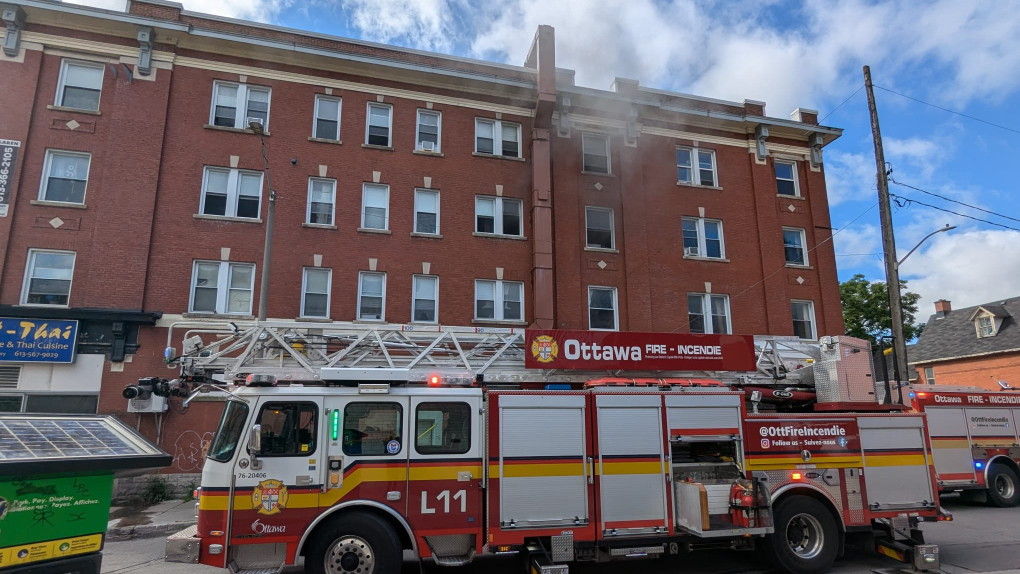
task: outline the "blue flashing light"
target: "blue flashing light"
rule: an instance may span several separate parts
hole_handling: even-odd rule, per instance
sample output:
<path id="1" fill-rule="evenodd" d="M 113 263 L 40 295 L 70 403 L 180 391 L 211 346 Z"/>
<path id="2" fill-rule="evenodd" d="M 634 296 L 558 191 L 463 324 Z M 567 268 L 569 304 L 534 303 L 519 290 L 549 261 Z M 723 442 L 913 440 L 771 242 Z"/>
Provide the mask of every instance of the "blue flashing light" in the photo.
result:
<path id="1" fill-rule="evenodd" d="M 976 461 L 975 463 L 975 467 L 978 469 L 982 469 L 984 467 L 984 463 L 980 461 Z"/>
<path id="2" fill-rule="evenodd" d="M 545 390 L 571 390 L 570 384 L 548 384 L 545 386 Z"/>
<path id="3" fill-rule="evenodd" d="M 909 397 L 910 398 L 915 398 L 915 392 L 912 391 L 908 393 Z"/>

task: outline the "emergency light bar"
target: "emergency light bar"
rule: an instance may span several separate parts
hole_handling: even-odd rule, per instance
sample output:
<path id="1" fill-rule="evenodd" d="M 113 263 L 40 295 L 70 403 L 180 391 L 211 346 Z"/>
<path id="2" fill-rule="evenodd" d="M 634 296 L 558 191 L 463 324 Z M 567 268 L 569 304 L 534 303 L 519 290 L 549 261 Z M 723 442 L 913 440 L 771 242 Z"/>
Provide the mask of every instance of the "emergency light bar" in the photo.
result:
<path id="1" fill-rule="evenodd" d="M 382 382 L 405 383 L 411 380 L 410 368 L 364 368 L 342 367 L 328 367 L 321 369 L 321 380 L 339 382 L 371 381 Z"/>

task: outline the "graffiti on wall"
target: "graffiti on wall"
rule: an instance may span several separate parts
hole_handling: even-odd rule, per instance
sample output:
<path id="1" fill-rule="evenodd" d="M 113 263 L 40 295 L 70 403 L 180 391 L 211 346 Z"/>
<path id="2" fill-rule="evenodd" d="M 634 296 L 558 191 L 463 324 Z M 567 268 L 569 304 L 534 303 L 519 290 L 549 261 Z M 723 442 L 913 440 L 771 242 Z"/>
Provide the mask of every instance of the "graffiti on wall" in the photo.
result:
<path id="1" fill-rule="evenodd" d="M 200 471 L 204 464 L 207 452 L 213 437 L 213 432 L 200 433 L 193 430 L 187 430 L 182 433 L 174 443 L 174 465 L 184 472 L 193 472 Z"/>

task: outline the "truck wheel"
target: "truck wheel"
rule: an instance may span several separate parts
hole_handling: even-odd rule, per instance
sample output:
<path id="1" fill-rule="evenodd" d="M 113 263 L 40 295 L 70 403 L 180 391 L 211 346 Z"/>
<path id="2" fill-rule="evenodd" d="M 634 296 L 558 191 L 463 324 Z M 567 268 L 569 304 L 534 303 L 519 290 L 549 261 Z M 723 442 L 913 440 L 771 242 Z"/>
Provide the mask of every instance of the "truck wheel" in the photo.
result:
<path id="1" fill-rule="evenodd" d="M 402 564 L 402 549 L 398 538 L 389 525 L 373 515 L 362 513 L 353 513 L 332 521 L 323 529 L 316 533 L 310 541 L 305 563 L 306 574 L 399 574 Z"/>
<path id="2" fill-rule="evenodd" d="M 1002 464 L 993 464 L 989 470 L 987 485 L 988 501 L 990 505 L 1000 507 L 1012 507 L 1017 505 L 1020 500 L 1020 480 L 1012 469 Z"/>
<path id="3" fill-rule="evenodd" d="M 830 568 L 837 556 L 839 544 L 839 531 L 831 513 L 824 505 L 811 497 L 800 495 L 794 495 L 782 500 L 774 509 L 774 533 L 767 538 L 767 544 L 776 563 L 779 567 L 793 574 L 818 574 Z"/>

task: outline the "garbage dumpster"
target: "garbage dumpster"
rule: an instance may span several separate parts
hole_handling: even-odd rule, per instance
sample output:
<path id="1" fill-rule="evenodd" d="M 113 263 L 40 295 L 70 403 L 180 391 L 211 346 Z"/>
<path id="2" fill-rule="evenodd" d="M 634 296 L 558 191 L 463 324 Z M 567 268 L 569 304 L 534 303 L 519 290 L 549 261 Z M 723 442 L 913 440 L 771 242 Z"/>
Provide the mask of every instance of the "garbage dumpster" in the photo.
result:
<path id="1" fill-rule="evenodd" d="M 114 477 L 167 466 L 172 462 L 172 457 L 152 444 L 132 429 L 111 415 L 41 415 L 13 413 L 0 415 L 0 574 L 99 574 L 105 533 L 109 518 Z"/>

